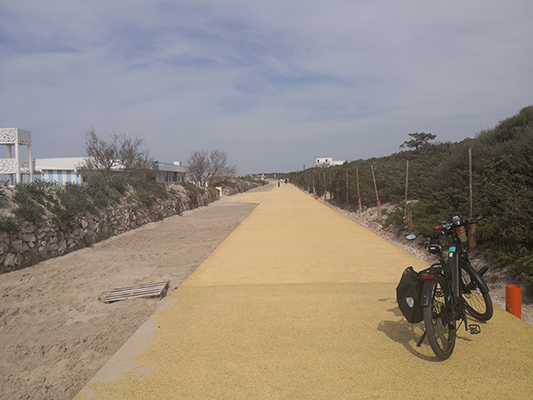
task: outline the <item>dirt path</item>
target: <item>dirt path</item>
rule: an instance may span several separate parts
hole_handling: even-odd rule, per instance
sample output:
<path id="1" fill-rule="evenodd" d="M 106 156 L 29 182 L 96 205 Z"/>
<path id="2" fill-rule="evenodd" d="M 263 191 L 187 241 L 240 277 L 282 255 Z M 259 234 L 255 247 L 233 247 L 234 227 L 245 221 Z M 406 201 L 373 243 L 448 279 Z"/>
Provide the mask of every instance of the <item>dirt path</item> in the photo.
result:
<path id="1" fill-rule="evenodd" d="M 71 399 L 161 304 L 158 300 L 141 299 L 105 304 L 98 299 L 113 288 L 157 281 L 170 281 L 169 294 L 176 289 L 254 209 L 255 205 L 231 203 L 227 197 L 208 206 L 151 224 L 62 257 L 43 262 L 30 268 L 0 275 L 0 399 Z M 264 187 L 256 190 L 270 190 Z"/>

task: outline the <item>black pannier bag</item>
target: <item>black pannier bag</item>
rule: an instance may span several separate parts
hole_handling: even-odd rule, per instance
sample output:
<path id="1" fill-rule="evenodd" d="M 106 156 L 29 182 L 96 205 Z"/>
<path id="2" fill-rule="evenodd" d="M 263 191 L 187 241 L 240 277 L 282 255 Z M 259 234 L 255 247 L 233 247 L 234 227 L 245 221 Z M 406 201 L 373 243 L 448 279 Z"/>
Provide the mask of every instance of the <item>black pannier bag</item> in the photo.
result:
<path id="1" fill-rule="evenodd" d="M 409 267 L 404 270 L 400 281 L 396 289 L 397 295 L 397 303 L 402 313 L 409 323 L 420 323 L 423 319 L 423 310 L 421 301 L 423 281 L 420 276 L 412 267 Z"/>

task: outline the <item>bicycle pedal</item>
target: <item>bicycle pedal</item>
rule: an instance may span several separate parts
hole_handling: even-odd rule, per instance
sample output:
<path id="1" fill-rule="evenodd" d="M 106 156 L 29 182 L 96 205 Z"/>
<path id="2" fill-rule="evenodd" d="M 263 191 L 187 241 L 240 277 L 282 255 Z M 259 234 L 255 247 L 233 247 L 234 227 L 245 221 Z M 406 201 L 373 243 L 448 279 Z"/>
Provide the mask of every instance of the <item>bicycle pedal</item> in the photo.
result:
<path id="1" fill-rule="evenodd" d="M 470 334 L 479 334 L 481 331 L 480 326 L 476 324 L 471 324 L 467 326 L 469 327 Z"/>

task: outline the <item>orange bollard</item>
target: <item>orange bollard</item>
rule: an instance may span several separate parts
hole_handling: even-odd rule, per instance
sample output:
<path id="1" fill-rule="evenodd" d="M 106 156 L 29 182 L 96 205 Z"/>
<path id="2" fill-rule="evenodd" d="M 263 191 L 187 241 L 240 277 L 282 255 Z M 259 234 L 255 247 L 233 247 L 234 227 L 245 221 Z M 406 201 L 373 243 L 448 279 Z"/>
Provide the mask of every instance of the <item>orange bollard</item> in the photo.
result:
<path id="1" fill-rule="evenodd" d="M 515 316 L 521 319 L 521 287 L 518 285 L 506 285 L 506 310 Z"/>
<path id="2" fill-rule="evenodd" d="M 315 199 L 318 200 L 318 195 L 315 195 Z"/>

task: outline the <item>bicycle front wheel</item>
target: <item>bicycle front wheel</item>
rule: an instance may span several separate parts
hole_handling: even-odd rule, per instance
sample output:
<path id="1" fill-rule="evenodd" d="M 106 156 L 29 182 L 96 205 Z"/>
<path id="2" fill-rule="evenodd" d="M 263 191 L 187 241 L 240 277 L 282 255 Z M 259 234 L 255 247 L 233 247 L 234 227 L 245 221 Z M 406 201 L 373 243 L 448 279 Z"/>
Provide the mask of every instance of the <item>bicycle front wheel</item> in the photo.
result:
<path id="1" fill-rule="evenodd" d="M 431 286 L 431 293 L 429 301 L 429 306 L 424 307 L 424 319 L 427 335 L 431 348 L 438 358 L 445 360 L 450 357 L 454 349 L 456 337 L 456 322 L 453 316 L 453 307 L 451 303 L 451 292 L 443 276 L 438 275 L 430 281 L 425 282 Z"/>
<path id="2" fill-rule="evenodd" d="M 461 262 L 462 288 L 462 296 L 467 312 L 473 317 L 482 321 L 487 321 L 491 319 L 493 315 L 493 305 L 488 290 L 484 294 L 481 289 L 483 286 L 481 282 L 482 279 L 474 268 L 467 262 Z"/>

